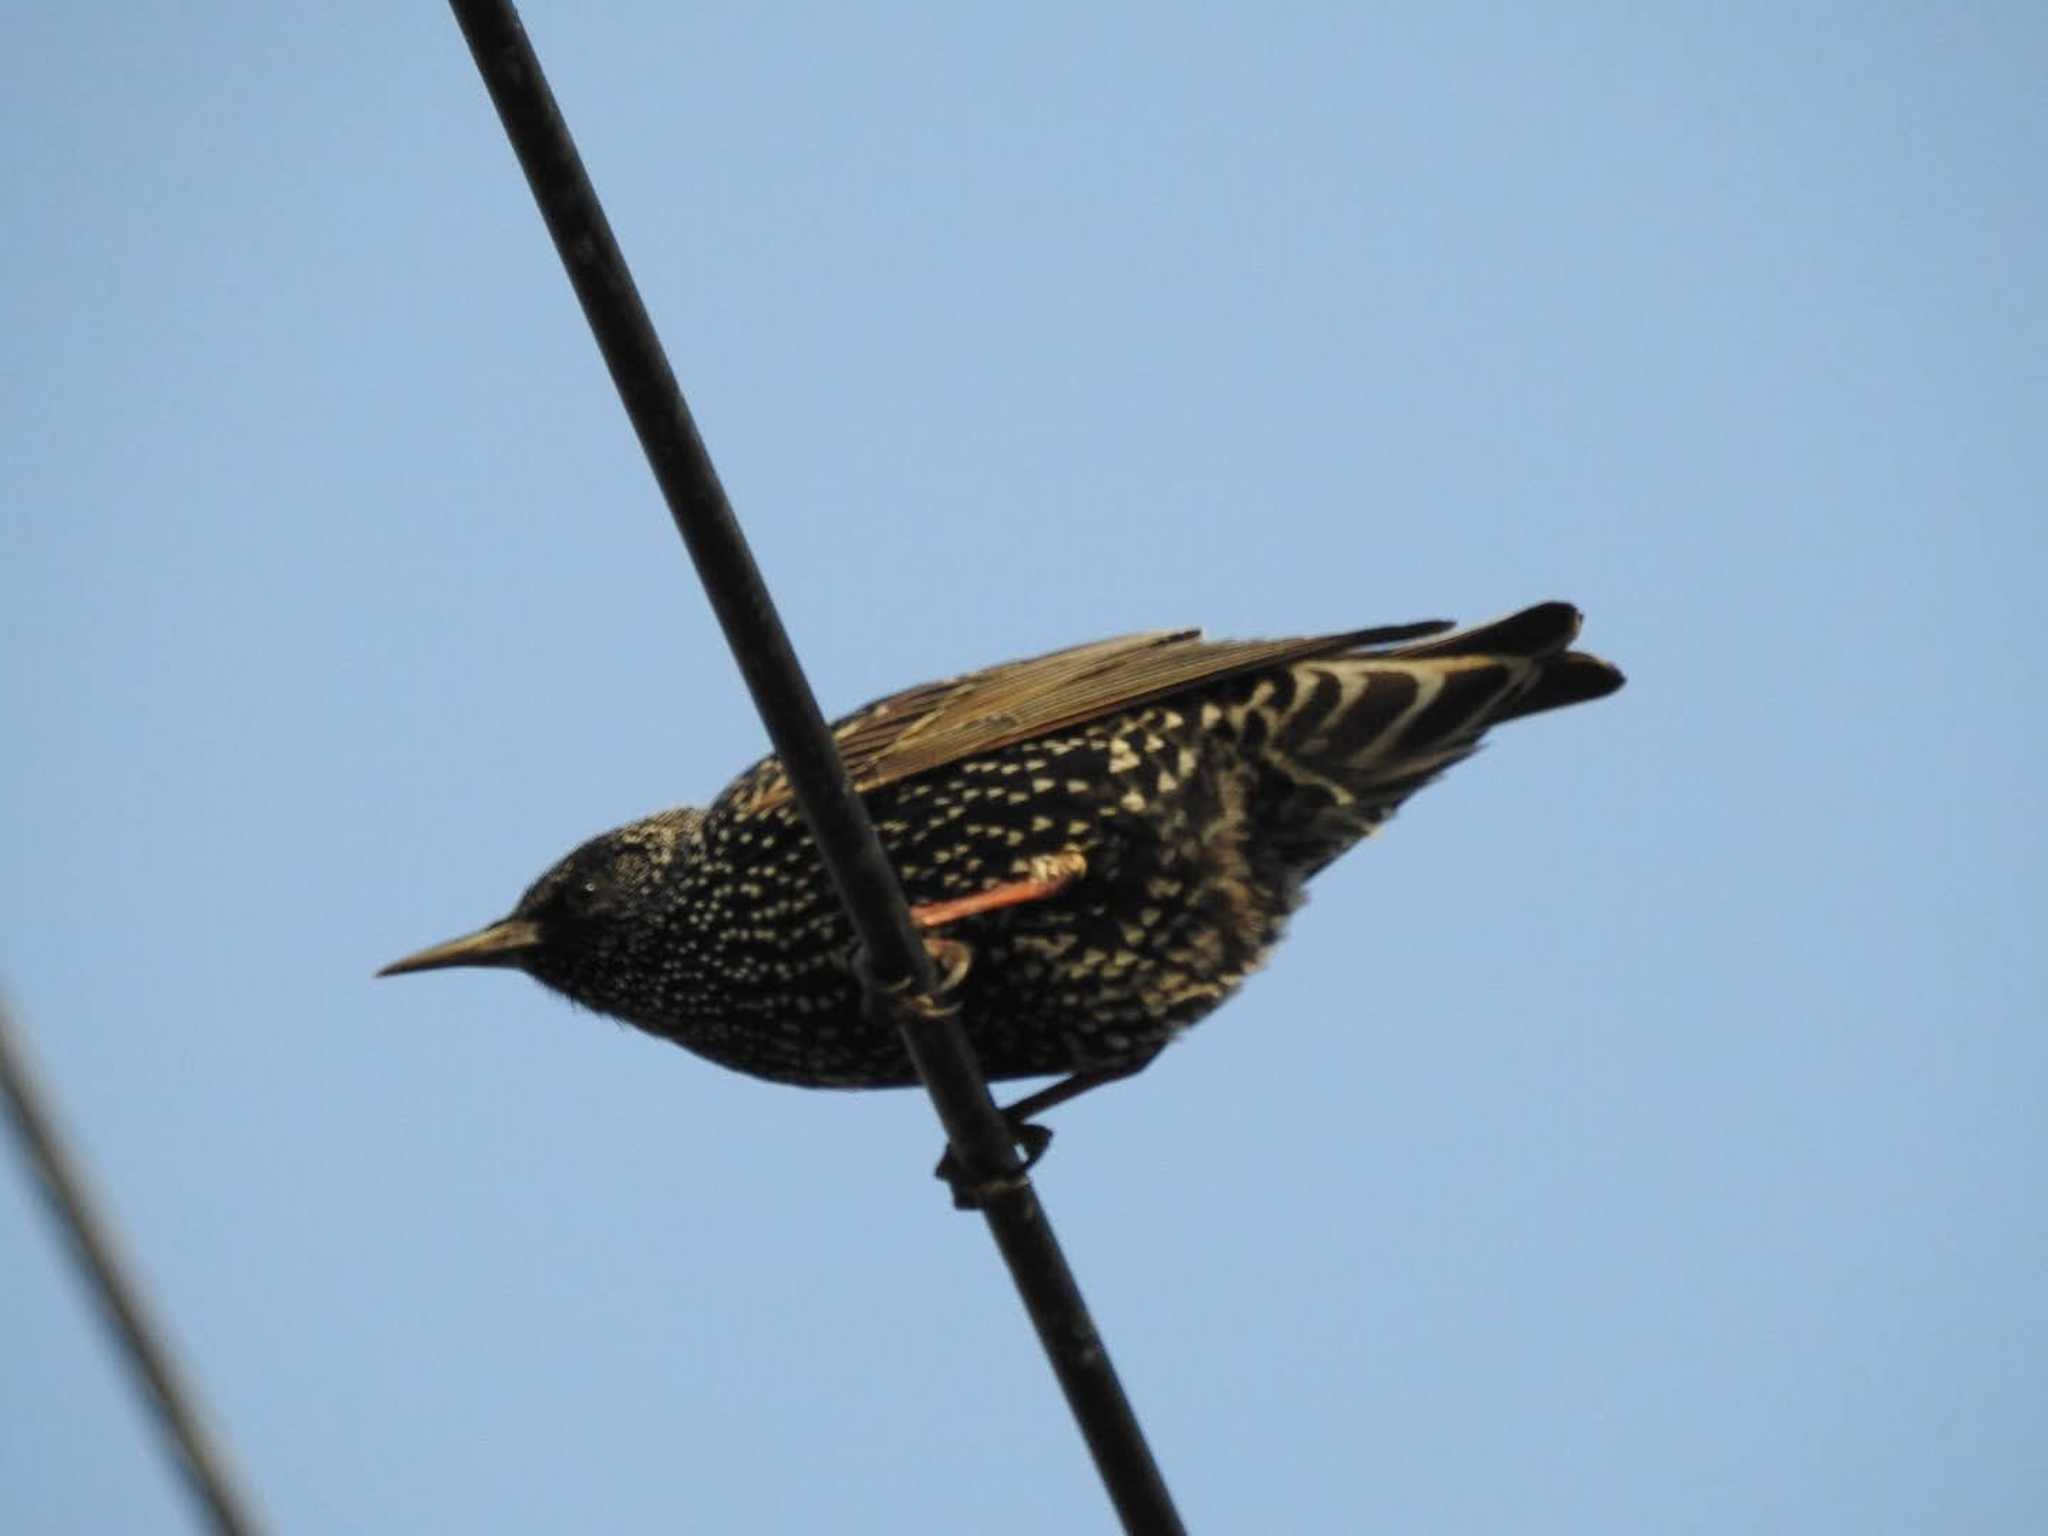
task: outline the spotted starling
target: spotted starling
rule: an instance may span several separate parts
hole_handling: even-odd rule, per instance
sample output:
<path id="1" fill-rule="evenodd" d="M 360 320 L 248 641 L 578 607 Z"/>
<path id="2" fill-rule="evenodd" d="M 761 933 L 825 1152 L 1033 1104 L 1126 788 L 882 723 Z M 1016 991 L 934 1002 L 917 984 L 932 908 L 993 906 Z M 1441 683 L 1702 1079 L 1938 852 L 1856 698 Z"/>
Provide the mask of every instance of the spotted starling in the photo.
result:
<path id="1" fill-rule="evenodd" d="M 1570 647 L 1581 620 L 1572 606 L 1552 601 L 1463 633 L 1437 622 L 1273 641 L 1206 642 L 1194 631 L 1131 634 L 886 696 L 836 723 L 833 735 L 919 923 L 948 971 L 968 1037 L 989 1080 L 1069 1074 L 1012 1109 L 1025 1114 L 1147 1064 L 1173 1036 L 1227 1000 L 1273 948 L 1311 878 L 1385 821 L 1405 798 L 1473 751 L 1493 723 L 1607 695 L 1624 683 L 1618 669 Z M 883 1088 L 918 1080 L 899 1035 L 864 1011 L 854 939 L 776 759 L 746 771 L 707 809 L 671 809 L 591 839 L 541 876 L 502 922 L 395 962 L 380 975 L 456 966 L 512 966 L 584 1004 L 745 1073 L 806 1087 Z"/>

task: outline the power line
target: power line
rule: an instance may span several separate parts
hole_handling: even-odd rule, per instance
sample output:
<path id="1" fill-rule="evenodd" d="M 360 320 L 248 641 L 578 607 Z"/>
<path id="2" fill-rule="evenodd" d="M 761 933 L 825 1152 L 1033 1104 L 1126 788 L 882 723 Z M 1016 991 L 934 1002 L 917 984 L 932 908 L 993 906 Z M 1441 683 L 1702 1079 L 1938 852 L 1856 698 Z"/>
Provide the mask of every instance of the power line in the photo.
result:
<path id="1" fill-rule="evenodd" d="M 865 953 L 870 1004 L 893 1017 L 937 1109 L 965 1186 L 974 1192 L 1126 1530 L 1153 1534 L 1183 1530 L 1167 1488 L 1042 1207 L 1016 1153 L 1011 1126 L 996 1109 L 955 1014 L 937 997 L 934 971 L 867 814 L 848 778 L 517 13 L 507 0 L 450 1 L 658 482 Z"/>
<path id="2" fill-rule="evenodd" d="M 5 1006 L 0 1004 L 0 1078 L 16 1137 L 54 1216 L 71 1243 L 75 1262 L 100 1306 L 105 1323 L 122 1352 L 136 1386 L 153 1411 L 159 1431 L 172 1450 L 190 1492 L 202 1515 L 224 1536 L 253 1536 L 262 1529 L 229 1471 L 223 1451 L 206 1430 L 196 1400 L 147 1309 L 140 1288 L 118 1252 L 111 1229 L 95 1207 L 77 1162 L 63 1142 Z"/>

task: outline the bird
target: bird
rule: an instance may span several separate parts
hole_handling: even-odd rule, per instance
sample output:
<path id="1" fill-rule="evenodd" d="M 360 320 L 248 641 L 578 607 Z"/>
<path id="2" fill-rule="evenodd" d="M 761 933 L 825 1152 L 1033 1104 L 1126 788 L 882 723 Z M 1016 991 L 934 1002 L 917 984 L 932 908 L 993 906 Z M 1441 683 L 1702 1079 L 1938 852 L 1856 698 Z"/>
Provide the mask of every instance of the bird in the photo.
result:
<path id="1" fill-rule="evenodd" d="M 1270 955 L 1317 874 L 1384 824 L 1408 797 L 1473 752 L 1491 725 L 1612 694 L 1625 680 L 1617 667 L 1572 647 L 1582 624 L 1577 608 L 1553 600 L 1464 631 L 1438 620 L 1275 640 L 1208 641 L 1196 630 L 1153 631 L 1098 641 L 889 694 L 834 722 L 831 733 L 989 1082 L 1053 1076 L 1061 1080 L 1008 1106 L 1013 1127 L 1081 1092 L 1143 1069 L 1179 1034 L 1229 1000 Z M 575 1002 L 756 1078 L 813 1088 L 882 1089 L 919 1081 L 898 1030 L 865 1006 L 857 943 L 779 762 L 770 756 L 741 774 L 707 808 L 671 808 L 590 839 L 540 875 L 504 919 L 385 966 L 379 976 L 464 966 L 518 969 Z"/>

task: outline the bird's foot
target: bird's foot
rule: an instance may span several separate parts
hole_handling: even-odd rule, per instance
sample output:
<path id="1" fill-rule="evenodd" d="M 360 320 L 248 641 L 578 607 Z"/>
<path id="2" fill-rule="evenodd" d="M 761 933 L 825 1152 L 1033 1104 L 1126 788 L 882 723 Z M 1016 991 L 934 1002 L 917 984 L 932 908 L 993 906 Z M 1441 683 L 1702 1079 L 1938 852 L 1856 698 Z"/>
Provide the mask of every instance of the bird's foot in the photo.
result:
<path id="1" fill-rule="evenodd" d="M 964 942 L 935 935 L 926 935 L 923 939 L 924 946 L 931 957 L 937 972 L 935 995 L 942 998 L 956 990 L 965 979 L 973 960 L 973 948 Z"/>
<path id="2" fill-rule="evenodd" d="M 1021 1163 L 1015 1173 L 977 1184 L 968 1181 L 950 1145 L 934 1171 L 934 1177 L 949 1185 L 956 1210 L 979 1210 L 991 1196 L 1018 1186 L 1047 1150 L 1053 1138 L 1051 1128 L 1033 1122 L 1011 1119 L 1006 1115 L 1014 1142 L 1021 1155 Z"/>
<path id="3" fill-rule="evenodd" d="M 957 1208 L 978 1209 L 985 1195 L 1012 1186 L 1040 1160 L 1052 1140 L 1052 1130 L 1035 1122 L 1035 1117 L 1090 1090 L 1136 1073 L 1152 1059 L 1149 1054 L 1121 1066 L 1088 1068 L 1015 1101 L 1000 1111 L 1010 1128 L 1016 1145 L 1024 1155 L 1018 1172 L 997 1184 L 980 1188 L 966 1184 L 949 1147 L 934 1174 L 952 1187 Z"/>

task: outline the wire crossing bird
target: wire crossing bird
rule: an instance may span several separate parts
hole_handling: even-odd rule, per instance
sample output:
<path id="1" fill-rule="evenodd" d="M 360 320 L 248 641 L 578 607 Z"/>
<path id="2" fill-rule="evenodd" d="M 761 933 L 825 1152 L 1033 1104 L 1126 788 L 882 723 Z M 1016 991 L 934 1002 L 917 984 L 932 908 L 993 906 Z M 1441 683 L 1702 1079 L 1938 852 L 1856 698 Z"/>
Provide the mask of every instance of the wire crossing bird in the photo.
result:
<path id="1" fill-rule="evenodd" d="M 1059 1074 L 1067 1079 L 1010 1107 L 1014 1124 L 1095 1084 L 1142 1069 L 1180 1031 L 1225 1002 L 1270 952 L 1313 876 L 1384 822 L 1408 796 L 1472 752 L 1492 724 L 1610 694 L 1625 680 L 1608 662 L 1571 649 L 1581 615 L 1553 601 L 1460 633 L 1440 621 L 1272 641 L 1207 642 L 1195 631 L 1141 633 L 1052 653 L 890 695 L 836 722 L 833 734 L 913 910 L 958 994 L 969 1039 L 990 1081 Z M 387 966 L 384 975 L 452 966 L 512 966 L 582 1003 L 742 1072 L 808 1087 L 885 1088 L 918 1081 L 899 1035 L 865 1012 L 852 934 L 776 759 L 746 771 L 707 809 L 673 808 L 592 839 L 538 878 L 505 920 Z"/>

